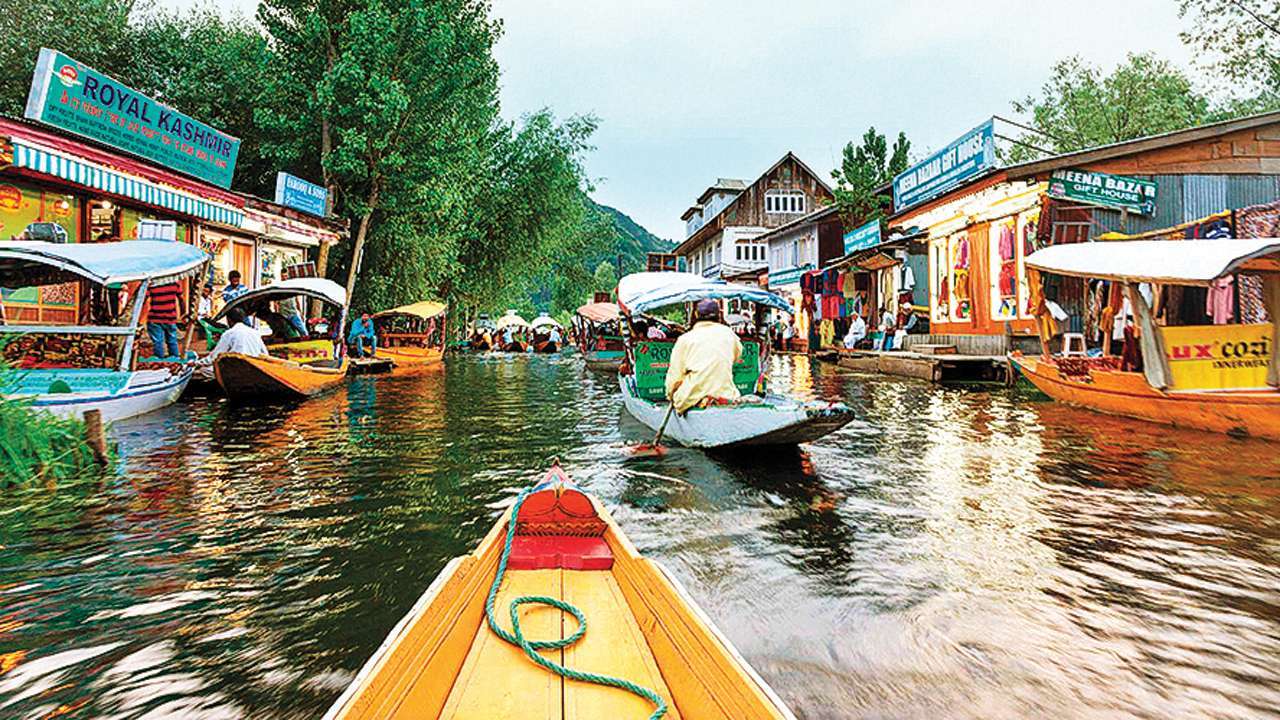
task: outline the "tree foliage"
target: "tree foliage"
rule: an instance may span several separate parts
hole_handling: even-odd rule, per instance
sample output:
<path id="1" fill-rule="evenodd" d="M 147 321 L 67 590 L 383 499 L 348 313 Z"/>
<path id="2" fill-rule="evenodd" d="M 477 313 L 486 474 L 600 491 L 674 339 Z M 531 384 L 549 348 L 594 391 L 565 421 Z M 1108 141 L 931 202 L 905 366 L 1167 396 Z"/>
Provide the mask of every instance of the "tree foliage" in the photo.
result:
<path id="1" fill-rule="evenodd" d="M 528 305 L 536 296 L 545 311 L 572 309 L 589 297 L 594 262 L 619 242 L 619 231 L 589 200 L 583 160 L 598 122 L 589 116 L 558 119 L 547 109 L 510 123 L 499 116 L 498 67 L 492 53 L 502 25 L 492 17 L 488 0 L 259 0 L 255 23 L 202 9 L 180 13 L 139 5 L 148 0 L 28 0 L 0 18 L 0 111 L 20 115 L 39 47 L 70 48 L 74 57 L 242 139 L 234 186 L 239 190 L 268 195 L 277 169 L 319 181 L 331 190 L 335 213 L 350 220 L 356 242 L 339 245 L 330 260 L 329 276 L 342 280 L 357 261 L 361 272 L 352 298 L 357 309 L 376 309 L 435 296 L 476 309 Z M 366 249 L 361 258 L 352 250 L 361 243 Z"/>
<path id="2" fill-rule="evenodd" d="M 831 171 L 836 184 L 834 194 L 839 211 L 847 224 L 860 224 L 883 216 L 888 210 L 890 199 L 876 191 L 908 167 L 910 144 L 904 133 L 900 132 L 890 151 L 886 137 L 871 126 L 863 135 L 861 144 L 856 146 L 851 141 L 844 147 L 841 167 Z"/>
<path id="3" fill-rule="evenodd" d="M 1275 97 L 1280 91 L 1280 3 L 1263 0 L 1179 0 L 1179 16 L 1192 22 L 1190 27 L 1181 33 L 1182 40 L 1201 53 L 1208 66 L 1245 91 Z"/>
<path id="4" fill-rule="evenodd" d="M 1039 133 L 1023 135 L 1022 143 L 1009 151 L 1010 160 L 1017 161 L 1039 157 L 1038 147 L 1058 154 L 1190 127 L 1209 119 L 1208 99 L 1195 91 L 1189 78 L 1181 71 L 1150 53 L 1128 54 L 1125 61 L 1109 73 L 1077 56 L 1068 57 L 1054 65 L 1049 79 L 1038 94 L 1013 103 L 1014 110 L 1026 117 Z"/>

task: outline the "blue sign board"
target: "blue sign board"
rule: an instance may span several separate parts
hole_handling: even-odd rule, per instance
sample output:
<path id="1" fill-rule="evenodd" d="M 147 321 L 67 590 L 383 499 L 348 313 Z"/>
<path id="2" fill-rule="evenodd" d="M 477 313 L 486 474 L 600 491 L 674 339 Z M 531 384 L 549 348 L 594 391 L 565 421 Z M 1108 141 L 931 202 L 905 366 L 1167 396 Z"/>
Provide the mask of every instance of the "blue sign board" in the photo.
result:
<path id="1" fill-rule="evenodd" d="M 309 182 L 285 172 L 278 172 L 275 193 L 275 202 L 318 217 L 325 217 L 327 208 L 328 192 L 326 188 Z"/>
<path id="2" fill-rule="evenodd" d="M 813 265 L 807 264 L 802 266 L 789 268 L 776 271 L 770 272 L 768 276 L 768 284 L 769 288 L 775 288 L 789 285 L 798 284 L 802 275 L 807 272 L 813 269 Z"/>
<path id="3" fill-rule="evenodd" d="M 898 212 L 936 197 L 996 166 L 995 165 L 994 125 L 992 118 L 965 134 L 942 150 L 934 154 L 895 177 L 893 181 L 894 209 Z"/>
<path id="4" fill-rule="evenodd" d="M 868 249 L 881 243 L 881 232 L 880 221 L 876 219 L 844 234 L 843 239 L 843 248 L 846 255 L 858 250 Z"/>

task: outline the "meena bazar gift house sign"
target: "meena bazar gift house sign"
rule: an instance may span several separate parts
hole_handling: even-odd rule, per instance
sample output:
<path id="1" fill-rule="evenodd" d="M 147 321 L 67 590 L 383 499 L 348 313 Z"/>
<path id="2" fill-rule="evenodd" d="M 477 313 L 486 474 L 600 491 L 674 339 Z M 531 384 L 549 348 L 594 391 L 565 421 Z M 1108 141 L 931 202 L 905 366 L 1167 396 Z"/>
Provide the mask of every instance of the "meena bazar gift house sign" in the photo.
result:
<path id="1" fill-rule="evenodd" d="M 225 188 L 230 187 L 240 144 L 240 140 L 168 107 L 57 51 L 45 48 L 40 51 L 26 107 L 25 117 L 109 145 Z"/>

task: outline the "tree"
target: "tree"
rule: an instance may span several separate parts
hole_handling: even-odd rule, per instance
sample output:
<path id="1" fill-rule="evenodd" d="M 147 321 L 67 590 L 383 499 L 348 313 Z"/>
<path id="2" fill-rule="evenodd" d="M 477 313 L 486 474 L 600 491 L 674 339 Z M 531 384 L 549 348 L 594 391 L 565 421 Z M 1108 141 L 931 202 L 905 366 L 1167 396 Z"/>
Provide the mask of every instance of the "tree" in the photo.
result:
<path id="1" fill-rule="evenodd" d="M 1206 98 L 1195 91 L 1184 73 L 1150 53 L 1128 54 L 1126 61 L 1107 74 L 1075 55 L 1055 64 L 1039 95 L 1012 102 L 1015 111 L 1028 117 L 1029 124 L 1041 132 L 1023 135 L 1022 143 L 1010 149 L 1009 158 L 1015 162 L 1034 158 L 1041 154 L 1036 148 L 1063 153 L 1186 128 L 1205 122 L 1209 117 L 1209 104 Z"/>
<path id="2" fill-rule="evenodd" d="M 910 144 L 903 132 L 899 133 L 890 153 L 885 136 L 871 127 L 863 134 L 861 146 L 856 146 L 851 142 L 844 147 L 841 167 L 831 172 L 837 184 L 834 193 L 837 206 L 846 224 L 851 225 L 864 223 L 886 215 L 890 202 L 890 198 L 876 191 L 908 167 Z"/>
<path id="3" fill-rule="evenodd" d="M 1273 92 L 1280 88 L 1280 3 L 1252 0 L 1179 0 L 1179 15 L 1192 21 L 1191 28 L 1179 34 L 1183 41 L 1202 52 L 1209 64 L 1229 80 Z"/>
<path id="4" fill-rule="evenodd" d="M 0 114 L 22 116 L 39 50 L 43 47 L 66 50 L 76 59 L 129 84 L 135 81 L 131 60 L 135 48 L 133 18 L 135 0 L 85 0 L 81 3 L 62 0 L 24 0 L 8 4 L 0 15 L 0 104 Z"/>
<path id="5" fill-rule="evenodd" d="M 592 288 L 594 292 L 612 292 L 616 286 L 618 281 L 614 265 L 606 261 L 602 261 L 596 268 L 592 277 Z"/>

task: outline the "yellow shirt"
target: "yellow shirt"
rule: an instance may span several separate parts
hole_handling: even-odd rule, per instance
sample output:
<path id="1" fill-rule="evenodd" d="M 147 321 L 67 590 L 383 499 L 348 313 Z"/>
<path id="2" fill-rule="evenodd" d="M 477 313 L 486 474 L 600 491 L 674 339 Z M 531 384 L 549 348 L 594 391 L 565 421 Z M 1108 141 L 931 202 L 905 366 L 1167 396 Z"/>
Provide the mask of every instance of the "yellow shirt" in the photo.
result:
<path id="1" fill-rule="evenodd" d="M 678 338 L 673 348 L 665 382 L 666 394 L 675 405 L 676 411 L 682 413 L 708 397 L 734 399 L 741 395 L 733 382 L 733 364 L 741 358 L 742 345 L 735 333 L 725 325 L 716 322 L 700 321 Z"/>

